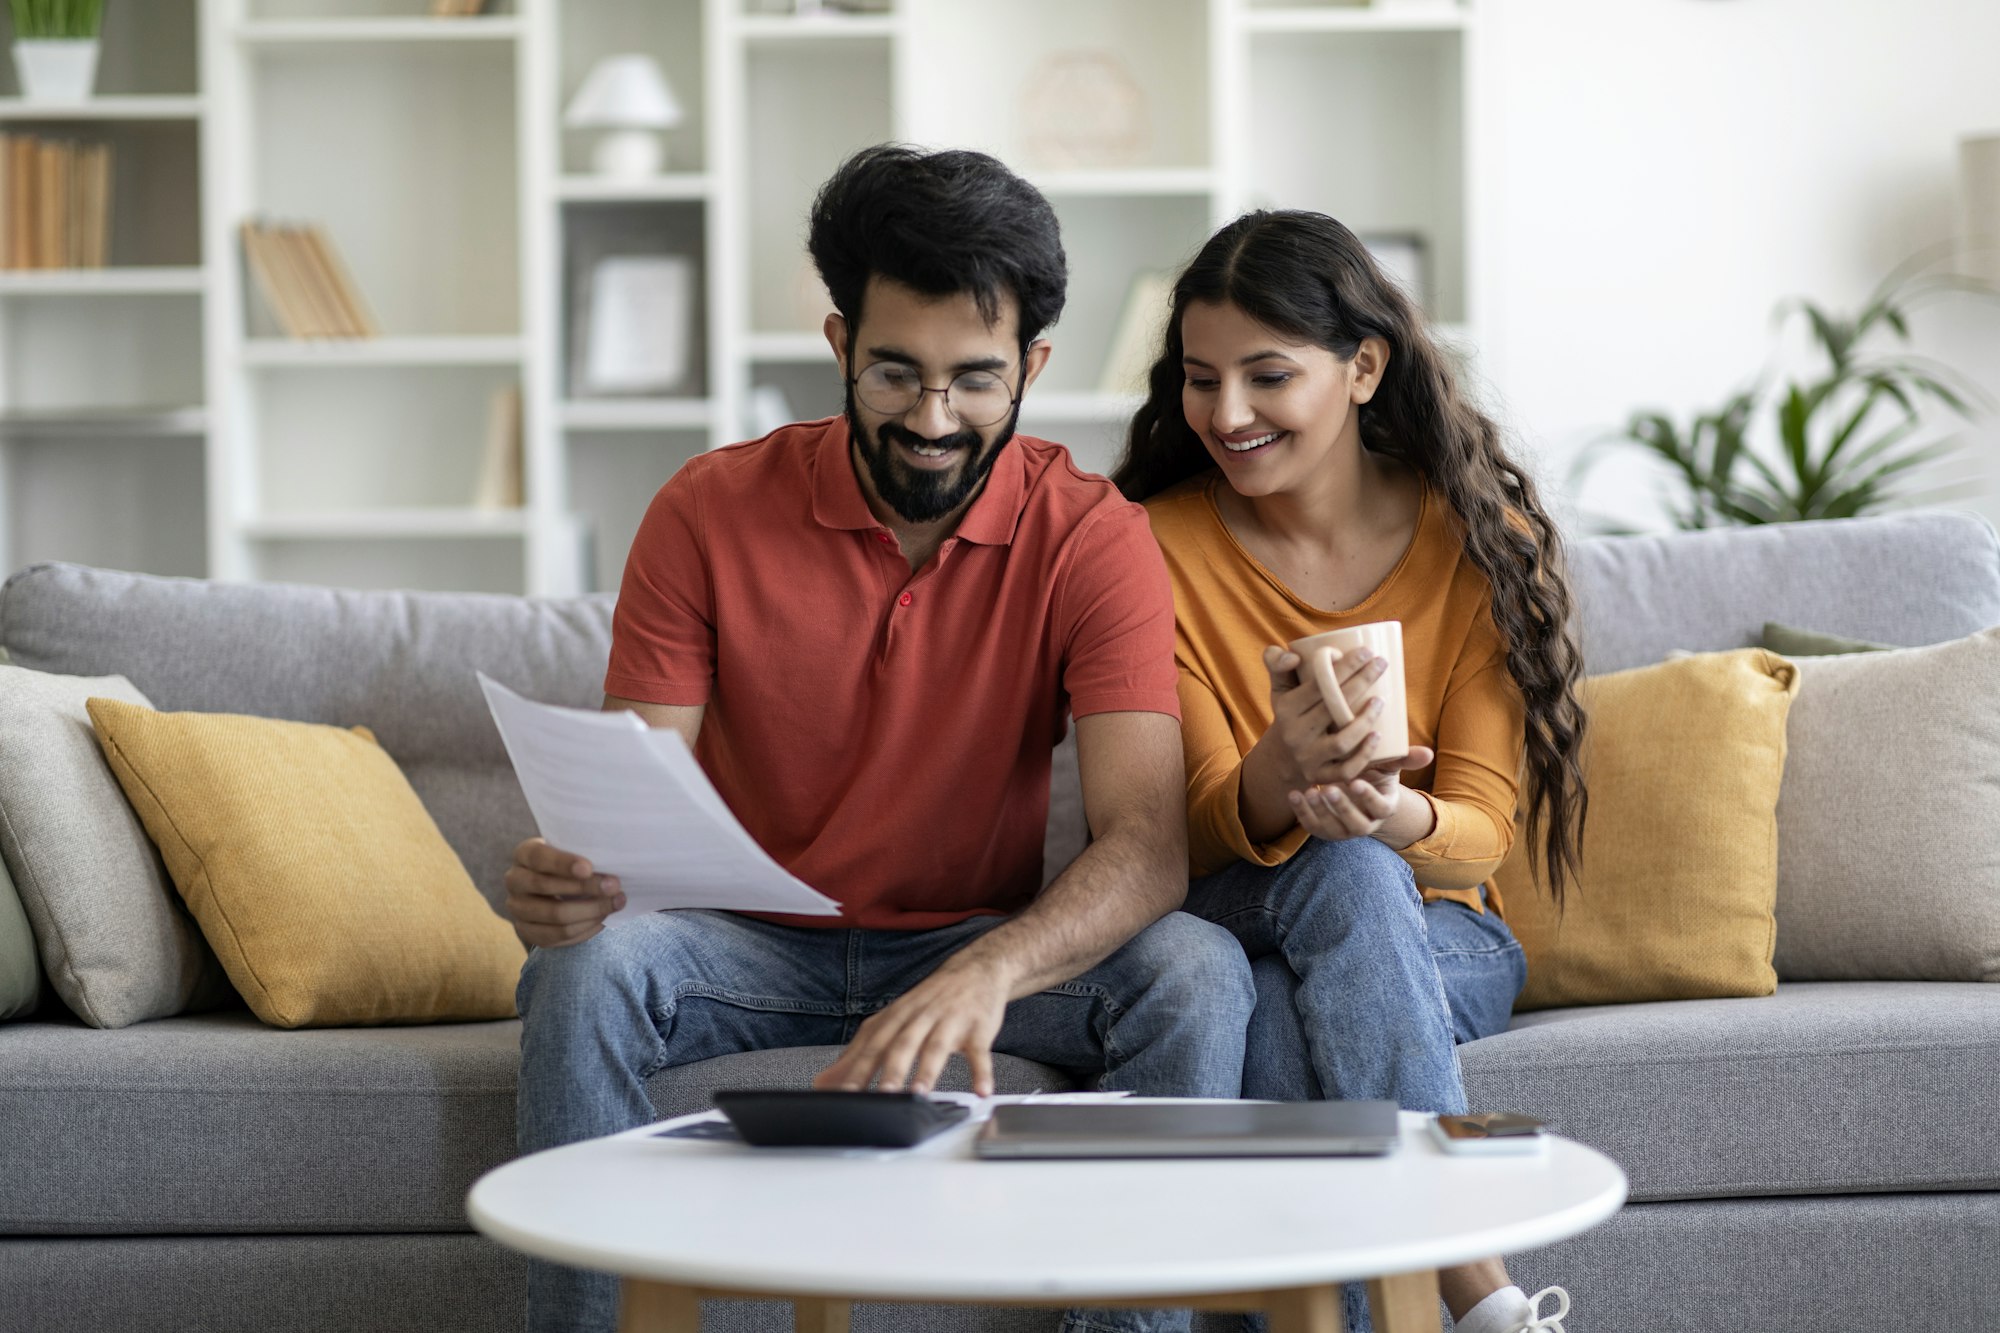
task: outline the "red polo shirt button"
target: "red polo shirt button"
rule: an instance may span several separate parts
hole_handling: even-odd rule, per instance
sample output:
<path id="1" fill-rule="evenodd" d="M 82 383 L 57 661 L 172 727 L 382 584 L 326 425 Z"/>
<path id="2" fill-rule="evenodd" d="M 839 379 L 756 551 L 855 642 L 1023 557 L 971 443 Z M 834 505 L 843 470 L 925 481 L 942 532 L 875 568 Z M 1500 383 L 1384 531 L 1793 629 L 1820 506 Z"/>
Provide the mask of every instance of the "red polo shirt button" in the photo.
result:
<path id="1" fill-rule="evenodd" d="M 892 539 L 891 534 L 885 531 L 881 531 L 876 534 L 879 541 L 885 544 L 891 543 Z"/>
<path id="2" fill-rule="evenodd" d="M 907 607 L 913 603 L 913 595 L 908 592 L 904 592 L 898 599 L 900 606 Z"/>

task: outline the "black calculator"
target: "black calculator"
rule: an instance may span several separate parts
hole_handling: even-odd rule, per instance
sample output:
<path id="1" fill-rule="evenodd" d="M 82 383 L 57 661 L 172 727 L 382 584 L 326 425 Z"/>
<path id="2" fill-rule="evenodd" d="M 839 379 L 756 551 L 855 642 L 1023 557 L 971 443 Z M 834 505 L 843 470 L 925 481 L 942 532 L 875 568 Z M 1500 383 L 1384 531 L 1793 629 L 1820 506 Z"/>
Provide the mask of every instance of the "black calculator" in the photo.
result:
<path id="1" fill-rule="evenodd" d="M 757 1146 L 900 1148 L 914 1146 L 967 1119 L 968 1106 L 912 1092 L 786 1090 L 726 1090 L 715 1093 L 715 1102 L 744 1142 Z"/>

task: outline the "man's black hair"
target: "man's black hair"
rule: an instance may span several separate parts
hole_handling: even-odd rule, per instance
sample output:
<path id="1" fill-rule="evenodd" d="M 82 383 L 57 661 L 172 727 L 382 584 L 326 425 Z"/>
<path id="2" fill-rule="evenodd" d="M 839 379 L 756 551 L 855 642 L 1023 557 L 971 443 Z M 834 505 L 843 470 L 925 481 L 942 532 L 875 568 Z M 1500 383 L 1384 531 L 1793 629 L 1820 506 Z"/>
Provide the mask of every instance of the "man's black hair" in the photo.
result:
<path id="1" fill-rule="evenodd" d="M 1039 191 L 990 155 L 964 150 L 926 152 L 901 144 L 882 144 L 861 150 L 849 158 L 821 188 L 811 210 L 808 249 L 836 307 L 852 331 L 860 326 L 865 289 L 871 276 L 880 276 L 932 297 L 970 292 L 988 325 L 998 320 L 1003 293 L 1012 293 L 1019 307 L 1019 342 L 1023 349 L 1059 317 L 1065 301 L 1067 266 L 1054 211 Z"/>

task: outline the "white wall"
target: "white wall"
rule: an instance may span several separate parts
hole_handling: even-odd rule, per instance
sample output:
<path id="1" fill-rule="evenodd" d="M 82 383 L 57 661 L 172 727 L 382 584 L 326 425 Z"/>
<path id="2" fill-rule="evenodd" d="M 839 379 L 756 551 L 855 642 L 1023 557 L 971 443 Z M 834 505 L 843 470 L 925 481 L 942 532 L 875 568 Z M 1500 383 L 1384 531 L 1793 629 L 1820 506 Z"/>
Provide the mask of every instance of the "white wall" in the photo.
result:
<path id="1" fill-rule="evenodd" d="M 1770 311 L 1791 293 L 1853 307 L 1896 262 L 1956 231 L 1956 140 L 1965 132 L 2000 131 L 2000 4 L 1993 0 L 1484 0 L 1485 82 L 1478 95 L 1486 144 L 1483 316 L 1486 376 L 1502 411 L 1548 485 L 1560 487 L 1581 444 L 1644 404 L 1675 411 L 1713 403 L 1761 367 L 1770 347 Z M 1928 316 L 1918 327 L 1921 349 L 1947 357 L 2000 395 L 2000 309 L 1959 309 Z M 1605 465 L 1581 491 L 1584 509 L 1657 525 L 1646 463 Z M 1956 501 L 2000 520 L 2000 429 L 1988 422 L 1967 457 L 1975 493 Z"/>

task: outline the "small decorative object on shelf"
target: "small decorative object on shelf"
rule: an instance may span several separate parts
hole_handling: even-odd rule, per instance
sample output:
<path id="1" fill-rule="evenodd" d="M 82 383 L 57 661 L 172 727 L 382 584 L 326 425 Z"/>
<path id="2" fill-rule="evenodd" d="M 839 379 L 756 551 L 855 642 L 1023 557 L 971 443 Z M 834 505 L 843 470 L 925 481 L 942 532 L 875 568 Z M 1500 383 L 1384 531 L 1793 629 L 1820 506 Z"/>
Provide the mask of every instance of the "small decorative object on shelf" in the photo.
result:
<path id="1" fill-rule="evenodd" d="M 1431 288 L 1427 245 L 1422 235 L 1415 233 L 1367 233 L 1358 237 L 1376 263 L 1409 297 L 1428 310 L 1435 305 L 1435 294 Z"/>
<path id="2" fill-rule="evenodd" d="M 243 223 L 241 230 L 245 255 L 263 301 L 287 338 L 366 338 L 379 336 L 381 331 L 327 234 L 319 225 L 283 225 L 254 220 Z"/>
<path id="3" fill-rule="evenodd" d="M 0 135 L 0 269 L 100 269 L 108 263 L 112 169 L 111 146 L 18 134 Z"/>
<path id="4" fill-rule="evenodd" d="M 485 510 L 519 508 L 524 502 L 524 456 L 522 422 L 522 400 L 519 386 L 511 384 L 495 390 L 491 400 L 480 472 L 472 497 L 473 508 Z"/>
<path id="5" fill-rule="evenodd" d="M 93 90 L 98 58 L 102 0 L 9 0 L 14 29 L 13 54 L 24 101 L 39 103 L 79 103 L 88 100 Z"/>
<path id="6" fill-rule="evenodd" d="M 471 17 L 480 15 L 486 7 L 487 0 L 431 0 L 431 13 L 433 17 Z"/>
<path id="7" fill-rule="evenodd" d="M 577 311 L 573 396 L 670 393 L 682 389 L 689 373 L 695 284 L 694 264 L 683 255 L 624 255 L 605 256 L 590 267 L 583 310 Z"/>
<path id="8" fill-rule="evenodd" d="M 1147 391 L 1150 371 L 1163 346 L 1167 320 L 1171 314 L 1173 277 L 1172 273 L 1148 269 L 1134 276 L 1100 376 L 1099 390 L 1103 393 L 1142 397 Z"/>
<path id="9" fill-rule="evenodd" d="M 656 60 L 645 54 L 623 54 L 603 58 L 591 70 L 565 111 L 565 124 L 571 128 L 606 130 L 593 151 L 593 166 L 599 174 L 622 179 L 648 178 L 660 172 L 665 164 L 665 145 L 658 131 L 681 125 L 685 115 Z"/>
<path id="10" fill-rule="evenodd" d="M 1057 52 L 1036 65 L 1024 88 L 1022 105 L 1025 145 L 1032 166 L 1045 169 L 1097 169 L 1130 166 L 1141 159 L 1151 139 L 1145 93 L 1118 56 L 1107 50 Z"/>
<path id="11" fill-rule="evenodd" d="M 1970 277 L 2000 284 L 2000 133 L 1964 136 L 1959 142 L 1959 171 L 1962 221 L 1960 272 Z"/>

